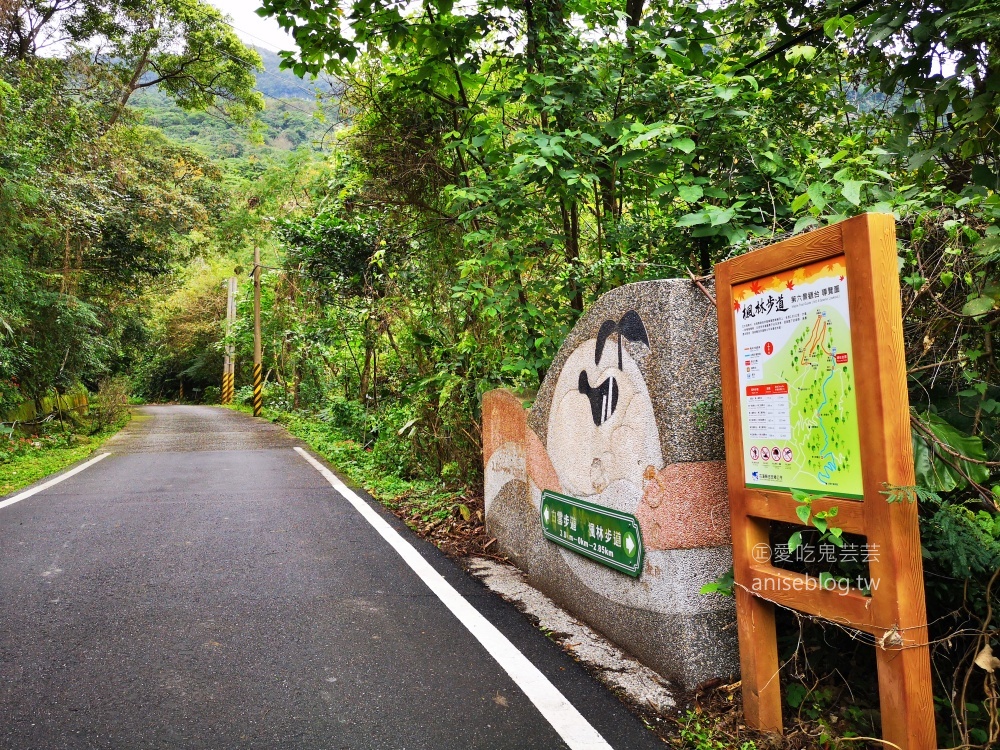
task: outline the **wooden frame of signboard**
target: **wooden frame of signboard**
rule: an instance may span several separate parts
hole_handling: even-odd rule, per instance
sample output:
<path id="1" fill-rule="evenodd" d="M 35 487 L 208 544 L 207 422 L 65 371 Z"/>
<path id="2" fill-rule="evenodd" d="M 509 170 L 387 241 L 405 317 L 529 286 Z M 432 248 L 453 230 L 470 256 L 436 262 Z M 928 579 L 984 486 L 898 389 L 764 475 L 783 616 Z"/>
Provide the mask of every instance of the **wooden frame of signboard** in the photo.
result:
<path id="1" fill-rule="evenodd" d="M 894 219 L 891 215 L 865 214 L 720 263 L 715 269 L 728 485 L 732 524 L 735 585 L 745 718 L 749 726 L 768 731 L 783 731 L 774 609 L 775 604 L 871 634 L 875 639 L 884 739 L 903 750 L 932 750 L 937 747 L 933 705 L 921 555 L 916 503 L 887 501 L 886 488 L 913 486 L 914 480 Z M 746 477 L 736 323 L 732 287 L 834 258 L 846 262 L 850 337 L 853 352 L 863 494 L 862 500 L 827 497 L 813 501 L 813 513 L 835 507 L 838 515 L 830 521 L 847 533 L 861 535 L 880 552 L 869 561 L 869 576 L 879 584 L 870 597 L 853 588 L 846 591 L 805 585 L 810 577 L 755 560 L 752 550 L 764 544 L 770 549 L 769 528 L 772 521 L 802 525 L 791 492 L 747 487 Z"/>

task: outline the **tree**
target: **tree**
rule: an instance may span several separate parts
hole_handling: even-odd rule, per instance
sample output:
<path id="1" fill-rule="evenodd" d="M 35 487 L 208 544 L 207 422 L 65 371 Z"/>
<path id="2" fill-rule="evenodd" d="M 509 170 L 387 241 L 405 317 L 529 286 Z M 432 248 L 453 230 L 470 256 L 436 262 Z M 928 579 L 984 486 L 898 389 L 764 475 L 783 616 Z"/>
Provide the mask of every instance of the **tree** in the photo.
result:
<path id="1" fill-rule="evenodd" d="M 212 221 L 220 217 L 228 200 L 220 170 L 197 150 L 171 144 L 160 132 L 136 124 L 134 116 L 123 117 L 130 92 L 154 80 L 185 106 L 200 107 L 227 102 L 235 114 L 261 104 L 253 88 L 253 64 L 237 63 L 219 52 L 231 48 L 233 56 L 246 52 L 216 10 L 193 0 L 154 2 L 151 8 L 134 2 L 40 1 L 6 4 L 0 11 L 6 58 L 0 59 L 0 235 L 4 255 L 0 317 L 0 381 L 19 384 L 16 392 L 4 387 L 2 399 L 29 398 L 82 381 L 92 386 L 105 374 L 131 366 L 143 341 L 142 298 L 148 286 L 168 275 L 178 261 L 185 260 L 213 234 Z M 64 45 L 64 57 L 38 55 L 52 39 Z"/>
<path id="2" fill-rule="evenodd" d="M 264 8 L 294 34 L 299 47 L 284 63 L 301 75 L 331 70 L 343 79 L 354 120 L 340 141 L 352 167 L 334 180 L 345 220 L 358 206 L 387 212 L 412 240 L 389 295 L 400 326 L 398 362 L 415 361 L 417 375 L 385 375 L 381 393 L 399 392 L 371 419 L 386 428 L 375 449 L 401 435 L 428 434 L 427 465 L 440 466 L 441 434 L 475 436 L 479 392 L 495 385 L 536 387 L 580 308 L 607 288 L 650 277 L 679 276 L 778 237 L 868 211 L 896 213 L 917 466 L 934 642 L 963 644 L 936 655 L 939 697 L 957 744 L 996 745 L 996 708 L 990 693 L 963 694 L 979 711 L 959 705 L 960 684 L 988 633 L 984 621 L 1000 604 L 984 573 L 1000 565 L 1000 529 L 995 468 L 1000 458 L 1000 413 L 996 330 L 1000 306 L 1000 199 L 997 192 L 998 96 L 996 2 L 980 0 L 731 1 L 720 3 L 675 3 L 485 0 L 459 5 L 443 0 L 404 4 L 382 0 L 357 0 L 335 7 L 310 0 L 264 0 Z M 302 206 L 301 227 L 314 227 L 324 211 Z M 969 640 L 963 633 L 967 614 L 981 631 Z M 288 258 L 301 249 L 289 236 Z"/>
<path id="3" fill-rule="evenodd" d="M 187 110 L 218 107 L 234 119 L 242 122 L 263 108 L 263 97 L 254 90 L 254 72 L 262 68 L 260 56 L 243 44 L 220 12 L 203 0 L 7 0 L 0 7 L 0 51 L 9 59 L 24 61 L 36 59 L 42 51 L 75 50 L 76 65 L 69 72 L 87 79 L 88 98 L 95 95 L 89 88 L 99 85 L 107 101 L 107 127 L 113 126 L 121 117 L 134 91 L 156 86 Z"/>
<path id="4" fill-rule="evenodd" d="M 959 192 L 968 182 L 995 190 L 1000 186 L 1000 149 L 1000 23 L 995 0 L 859 0 L 849 4 L 838 0 L 778 2 L 737 2 L 726 3 L 721 12 L 743 19 L 750 34 L 737 40 L 744 69 L 754 74 L 761 65 L 786 66 L 803 56 L 850 54 L 865 63 L 850 66 L 851 84 L 879 92 L 883 103 L 894 111 L 899 130 L 893 146 L 909 152 L 913 168 L 936 163 L 947 171 L 950 187 Z"/>
<path id="5" fill-rule="evenodd" d="M 107 36 L 107 47 L 99 49 L 109 77 L 120 92 L 109 120 L 109 126 L 118 121 L 134 91 L 155 86 L 173 99 L 184 109 L 197 110 L 218 107 L 229 117 L 242 123 L 263 108 L 263 96 L 255 90 L 255 71 L 262 70 L 262 62 L 257 52 L 243 44 L 218 10 L 201 0 L 155 0 L 135 10 L 121 9 L 117 15 L 115 32 Z"/>

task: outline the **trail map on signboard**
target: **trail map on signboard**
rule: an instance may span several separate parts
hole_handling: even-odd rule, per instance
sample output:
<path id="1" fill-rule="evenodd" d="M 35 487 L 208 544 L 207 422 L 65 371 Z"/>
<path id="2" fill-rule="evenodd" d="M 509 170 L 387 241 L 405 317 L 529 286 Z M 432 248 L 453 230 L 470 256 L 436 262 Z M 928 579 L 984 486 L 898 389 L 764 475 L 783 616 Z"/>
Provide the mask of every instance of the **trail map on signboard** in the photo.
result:
<path id="1" fill-rule="evenodd" d="M 793 488 L 840 497 L 862 498 L 862 486 L 859 433 L 848 305 L 846 263 L 842 256 L 733 286 L 746 487 L 786 490 Z"/>

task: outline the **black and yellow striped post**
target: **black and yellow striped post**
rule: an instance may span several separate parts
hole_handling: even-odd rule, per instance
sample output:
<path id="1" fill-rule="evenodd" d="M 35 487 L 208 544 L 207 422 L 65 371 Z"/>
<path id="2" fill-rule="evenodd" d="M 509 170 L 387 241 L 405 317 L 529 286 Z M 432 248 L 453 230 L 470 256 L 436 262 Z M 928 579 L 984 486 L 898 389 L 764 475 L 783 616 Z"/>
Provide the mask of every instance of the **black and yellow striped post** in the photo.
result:
<path id="1" fill-rule="evenodd" d="M 253 412 L 254 416 L 260 416 L 262 409 L 262 368 L 261 364 L 255 364 L 253 374 Z"/>
<path id="2" fill-rule="evenodd" d="M 226 371 L 223 375 L 222 396 L 221 400 L 223 404 L 231 404 L 234 398 L 234 372 Z"/>
<path id="3" fill-rule="evenodd" d="M 224 361 L 224 367 L 221 398 L 221 403 L 225 405 L 233 402 L 235 393 L 234 370 L 235 347 L 232 340 L 233 325 L 235 321 L 236 309 L 235 299 L 237 288 L 237 278 L 234 276 L 229 279 L 227 301 L 226 342 Z"/>
<path id="4" fill-rule="evenodd" d="M 253 271 L 254 283 L 254 356 L 253 379 L 253 416 L 260 416 L 262 409 L 262 358 L 261 335 L 260 307 L 261 289 L 261 272 L 259 248 L 255 246 L 254 251 L 254 267 Z"/>

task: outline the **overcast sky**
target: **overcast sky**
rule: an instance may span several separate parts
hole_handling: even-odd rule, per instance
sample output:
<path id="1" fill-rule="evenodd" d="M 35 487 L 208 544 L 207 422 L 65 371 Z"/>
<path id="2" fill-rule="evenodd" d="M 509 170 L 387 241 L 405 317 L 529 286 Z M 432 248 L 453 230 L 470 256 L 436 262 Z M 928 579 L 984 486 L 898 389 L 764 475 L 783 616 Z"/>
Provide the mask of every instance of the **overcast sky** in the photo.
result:
<path id="1" fill-rule="evenodd" d="M 255 11 L 259 6 L 258 0 L 209 0 L 209 2 L 231 18 L 231 22 L 235 28 L 238 35 L 249 44 L 264 47 L 274 51 L 295 49 L 295 45 L 290 36 L 284 32 L 273 18 L 263 18 L 257 15 Z"/>

